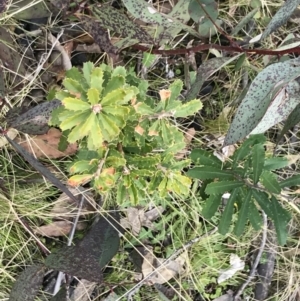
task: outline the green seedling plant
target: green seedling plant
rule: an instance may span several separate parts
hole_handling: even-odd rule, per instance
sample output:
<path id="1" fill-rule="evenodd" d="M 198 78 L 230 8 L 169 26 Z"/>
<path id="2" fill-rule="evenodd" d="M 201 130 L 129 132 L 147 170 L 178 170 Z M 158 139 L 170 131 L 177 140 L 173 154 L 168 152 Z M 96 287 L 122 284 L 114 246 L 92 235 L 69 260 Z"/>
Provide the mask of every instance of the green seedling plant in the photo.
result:
<path id="1" fill-rule="evenodd" d="M 228 161 L 223 162 L 209 152 L 201 149 L 194 149 L 191 153 L 191 158 L 196 166 L 188 171 L 187 175 L 193 178 L 199 179 L 203 181 L 200 193 L 205 202 L 202 209 L 202 214 L 207 220 L 211 220 L 220 207 L 222 212 L 218 227 L 220 233 L 224 235 L 229 232 L 235 210 L 237 215 L 237 219 L 233 230 L 235 235 L 239 236 L 243 233 L 248 222 L 251 224 L 254 229 L 259 230 L 262 225 L 262 210 L 274 223 L 278 241 L 280 245 L 285 245 L 287 237 L 287 225 L 291 218 L 289 212 L 280 204 L 280 193 L 283 188 L 299 185 L 300 181 L 299 175 L 280 181 L 279 182 L 276 170 L 290 165 L 286 157 L 266 157 L 264 146 L 266 139 L 263 135 L 254 135 L 247 139 Z M 222 195 L 227 192 L 231 193 L 226 205 L 222 205 Z"/>
<path id="2" fill-rule="evenodd" d="M 77 157 L 71 166 L 69 170 L 72 175 L 69 179 L 69 185 L 76 186 L 90 181 L 96 191 L 103 194 L 115 191 L 118 205 L 129 199 L 133 205 L 146 195 L 159 191 L 160 196 L 165 196 L 171 192 L 179 196 L 184 196 L 188 194 L 192 179 L 182 174 L 182 170 L 190 164 L 190 160 L 177 160 L 175 155 L 185 148 L 184 136 L 179 127 L 175 124 L 176 119 L 193 115 L 201 109 L 202 104 L 198 98 L 185 103 L 178 100 L 183 85 L 180 80 L 175 80 L 168 89 L 159 91 L 160 99 L 149 96 L 147 81 L 140 79 L 132 72 L 120 67 L 113 69 L 103 63 L 99 68 L 90 63 L 85 63 L 81 72 L 76 68 L 69 69 L 63 83 L 65 89 L 57 92 L 56 97 L 62 102 L 62 106 L 53 111 L 50 123 L 61 128 L 68 143 L 78 142 L 79 146 Z"/>

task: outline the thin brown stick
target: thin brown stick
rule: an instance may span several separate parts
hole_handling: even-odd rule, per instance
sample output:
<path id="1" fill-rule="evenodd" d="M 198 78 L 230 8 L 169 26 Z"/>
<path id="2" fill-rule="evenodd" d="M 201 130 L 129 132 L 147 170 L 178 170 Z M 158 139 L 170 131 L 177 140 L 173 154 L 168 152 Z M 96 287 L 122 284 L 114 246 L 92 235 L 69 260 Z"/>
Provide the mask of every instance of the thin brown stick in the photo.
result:
<path id="1" fill-rule="evenodd" d="M 167 50 L 163 50 L 155 48 L 149 48 L 140 44 L 132 45 L 133 48 L 141 51 L 150 53 L 154 54 L 167 55 L 176 55 L 187 54 L 189 55 L 193 53 L 200 52 L 205 50 L 214 49 L 221 50 L 229 52 L 235 52 L 248 54 L 269 55 L 280 56 L 293 53 L 300 54 L 300 47 L 298 46 L 293 48 L 281 50 L 261 49 L 256 49 L 242 48 L 235 46 L 224 46 L 216 44 L 203 44 L 199 45 L 189 48 L 182 48 Z"/>

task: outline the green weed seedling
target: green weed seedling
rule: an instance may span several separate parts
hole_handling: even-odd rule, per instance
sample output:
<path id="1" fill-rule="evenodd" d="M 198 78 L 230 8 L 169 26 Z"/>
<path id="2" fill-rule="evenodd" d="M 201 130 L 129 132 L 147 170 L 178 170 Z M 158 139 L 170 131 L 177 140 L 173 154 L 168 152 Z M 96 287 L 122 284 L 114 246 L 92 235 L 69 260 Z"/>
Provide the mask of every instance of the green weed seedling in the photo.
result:
<path id="1" fill-rule="evenodd" d="M 137 77 L 133 72 L 128 72 L 123 66 L 112 69 L 108 66 L 103 64 L 97 68 L 90 62 L 84 64 L 82 73 L 76 67 L 68 71 L 63 83 L 65 90 L 57 92 L 56 97 L 62 102 L 63 106 L 55 110 L 52 115 L 51 124 L 60 127 L 66 135 L 68 143 L 79 142 L 79 151 L 76 159 L 70 168 L 70 173 L 73 174 L 69 180 L 69 184 L 74 186 L 91 181 L 95 190 L 101 193 L 116 191 L 117 201 L 120 205 L 129 198 L 132 204 L 137 204 L 141 198 L 158 190 L 161 196 L 165 196 L 169 191 L 181 196 L 188 195 L 192 179 L 182 174 L 182 169 L 190 164 L 190 160 L 175 160 L 174 155 L 185 147 L 184 136 L 178 127 L 174 123 L 175 118 L 184 117 L 192 115 L 201 109 L 202 103 L 196 99 L 183 104 L 178 98 L 182 89 L 183 84 L 180 80 L 176 80 L 170 85 L 169 90 L 160 90 L 160 101 L 147 95 L 148 82 Z"/>
<path id="2" fill-rule="evenodd" d="M 260 210 L 263 210 L 269 218 L 273 220 L 275 227 L 279 244 L 285 245 L 287 237 L 287 225 L 291 217 L 287 210 L 283 208 L 278 199 L 282 188 L 299 185 L 300 181 L 300 176 L 297 175 L 280 182 L 274 170 L 290 165 L 287 159 L 283 157 L 271 158 L 266 158 L 264 146 L 266 139 L 263 135 L 253 135 L 245 141 L 242 145 L 227 162 L 223 164 L 219 159 L 207 151 L 200 149 L 194 149 L 191 154 L 191 159 L 197 165 L 188 171 L 187 175 L 193 178 L 203 180 L 204 191 L 207 196 L 202 212 L 203 216 L 208 219 L 212 218 L 221 204 L 222 195 L 226 192 L 230 192 L 230 197 L 225 207 L 219 222 L 219 232 L 224 235 L 229 231 L 233 215 L 236 207 L 238 216 L 234 229 L 234 233 L 238 236 L 242 235 L 248 220 L 255 230 L 259 230 L 262 225 L 262 218 Z"/>

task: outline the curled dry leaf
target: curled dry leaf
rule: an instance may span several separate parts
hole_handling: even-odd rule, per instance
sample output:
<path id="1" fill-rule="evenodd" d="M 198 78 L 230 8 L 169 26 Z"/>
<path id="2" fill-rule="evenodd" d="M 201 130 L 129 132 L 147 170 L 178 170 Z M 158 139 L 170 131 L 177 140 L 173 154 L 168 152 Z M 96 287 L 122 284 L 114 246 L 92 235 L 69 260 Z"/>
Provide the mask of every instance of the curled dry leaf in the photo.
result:
<path id="1" fill-rule="evenodd" d="M 54 237 L 68 235 L 73 227 L 73 223 L 71 221 L 65 220 L 63 221 L 55 221 L 47 225 L 41 226 L 35 229 L 35 234 L 38 234 L 43 236 Z M 81 221 L 77 223 L 76 228 L 78 230 L 82 230 L 86 228 L 88 223 Z"/>
<path id="2" fill-rule="evenodd" d="M 230 266 L 229 268 L 225 270 L 221 270 L 220 273 L 221 273 L 219 277 L 218 278 L 218 283 L 220 283 L 225 281 L 228 279 L 229 279 L 234 276 L 234 274 L 241 270 L 243 270 L 245 266 L 245 262 L 241 260 L 239 256 L 235 254 L 231 254 L 230 257 Z"/>
<path id="3" fill-rule="evenodd" d="M 76 202 L 72 199 L 68 197 L 65 193 L 62 193 L 55 203 L 53 209 L 52 207 L 51 213 L 54 217 L 55 220 L 52 223 L 38 227 L 35 231 L 35 233 L 45 236 L 53 237 L 59 236 L 68 235 L 71 230 L 73 225 L 72 220 L 74 216 L 78 214 L 78 206 L 81 198 L 78 195 L 82 194 L 84 196 L 85 200 L 79 213 L 81 217 L 83 217 L 90 213 L 95 211 L 95 201 L 90 193 L 84 191 L 84 188 L 80 187 L 77 189 L 70 187 L 68 188 L 74 196 L 78 196 L 77 198 L 78 202 Z M 83 221 L 79 221 L 76 227 L 77 230 L 81 230 L 86 228 L 87 224 Z"/>
<path id="4" fill-rule="evenodd" d="M 46 157 L 55 159 L 76 153 L 77 149 L 77 144 L 75 143 L 69 144 L 66 150 L 62 152 L 58 150 L 58 147 L 62 133 L 58 129 L 54 128 L 50 128 L 47 134 L 34 136 L 30 140 L 25 138 L 17 138 L 16 141 L 19 144 L 28 152 L 32 154 L 38 158 Z"/>
<path id="5" fill-rule="evenodd" d="M 160 90 L 159 93 L 161 100 L 163 101 L 167 99 L 171 96 L 171 92 L 172 91 L 168 90 L 162 89 L 164 90 Z"/>
<path id="6" fill-rule="evenodd" d="M 162 206 L 158 206 L 153 209 L 146 212 L 142 209 L 134 208 L 136 207 L 131 207 L 127 209 L 127 216 L 126 218 L 122 218 L 120 222 L 123 228 L 130 229 L 131 229 L 131 233 L 136 236 L 140 233 L 142 226 L 144 226 L 151 229 L 151 230 L 155 230 L 155 226 L 153 225 L 153 221 L 159 217 L 163 213 L 164 209 Z"/>
<path id="7" fill-rule="evenodd" d="M 189 151 L 188 148 L 190 144 L 196 133 L 195 129 L 194 128 L 190 128 L 185 132 L 184 137 L 184 139 L 186 144 L 185 148 L 176 154 L 175 157 L 177 159 L 182 159 L 187 155 Z"/>
<path id="8" fill-rule="evenodd" d="M 144 133 L 144 129 L 139 125 L 138 124 L 135 128 L 135 132 L 136 132 L 141 135 L 145 134 Z"/>
<path id="9" fill-rule="evenodd" d="M 167 282 L 174 277 L 178 275 L 182 275 L 185 271 L 184 265 L 187 260 L 187 253 L 185 252 L 183 253 L 174 260 L 170 260 L 166 265 L 160 268 L 158 267 L 166 260 L 160 259 L 155 257 L 152 252 L 149 252 L 144 256 L 144 260 L 142 266 L 142 272 L 144 277 L 146 277 L 156 269 L 159 269 L 155 273 L 148 278 L 146 282 L 148 285 L 159 284 L 163 284 Z"/>
<path id="10" fill-rule="evenodd" d="M 64 193 L 63 192 L 57 200 L 56 200 L 51 212 L 55 217 L 57 219 L 62 219 L 73 218 L 75 213 L 76 214 L 77 214 L 78 208 L 78 203 L 75 203 L 73 199 L 71 199 Z M 83 216 L 95 211 L 96 205 L 95 201 L 90 192 L 85 192 L 83 187 L 79 187 L 78 189 L 70 187 L 68 187 L 68 188 L 74 196 L 77 196 L 82 193 L 82 194 L 85 198 L 85 200 L 81 209 L 80 215 Z M 80 197 L 77 197 L 78 201 L 79 203 L 80 201 Z"/>

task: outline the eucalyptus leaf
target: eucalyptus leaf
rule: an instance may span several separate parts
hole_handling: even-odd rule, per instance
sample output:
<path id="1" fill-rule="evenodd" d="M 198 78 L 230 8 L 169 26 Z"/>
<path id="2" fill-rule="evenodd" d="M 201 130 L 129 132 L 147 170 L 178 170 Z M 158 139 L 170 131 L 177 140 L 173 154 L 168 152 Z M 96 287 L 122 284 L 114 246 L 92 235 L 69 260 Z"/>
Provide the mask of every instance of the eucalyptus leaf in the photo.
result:
<path id="1" fill-rule="evenodd" d="M 252 130 L 251 134 L 263 133 L 273 126 L 286 119 L 295 108 L 300 102 L 300 84 L 295 80 L 291 82 L 284 88 L 279 92 L 268 108 L 265 114 L 257 126 Z"/>
<path id="2" fill-rule="evenodd" d="M 134 17 L 139 19 L 147 23 L 159 25 L 156 32 L 155 38 L 158 43 L 165 43 L 165 41 L 169 41 L 173 40 L 174 36 L 174 32 L 175 28 L 178 32 L 184 30 L 195 36 L 200 36 L 197 32 L 190 27 L 184 24 L 179 20 L 175 18 L 170 16 L 166 16 L 158 12 L 153 6 L 142 0 L 125 0 L 124 4 L 128 10 Z M 171 28 L 173 30 L 168 30 Z"/>
<path id="3" fill-rule="evenodd" d="M 62 271 L 68 274 L 82 278 L 94 282 L 102 282 L 103 279 L 102 270 L 105 267 L 118 251 L 120 242 L 119 231 L 123 232 L 116 219 L 112 217 L 101 217 L 93 226 L 83 239 L 78 242 L 75 246 L 66 246 L 51 254 L 46 258 L 45 262 L 46 266 L 52 269 Z"/>
<path id="4" fill-rule="evenodd" d="M 121 10 L 116 9 L 109 5 L 101 5 L 100 9 L 95 6 L 91 7 L 92 12 L 97 16 L 97 22 L 99 22 L 103 28 L 106 28 L 119 34 L 124 38 L 128 37 L 144 43 L 148 43 L 152 44 L 153 40 L 149 34 L 142 28 L 139 25 L 128 18 L 125 13 L 121 13 Z"/>
<path id="5" fill-rule="evenodd" d="M 300 60 L 297 58 L 282 62 L 276 63 L 269 66 L 259 73 L 250 86 L 248 92 L 240 105 L 230 126 L 230 128 L 227 134 L 224 142 L 224 146 L 233 144 L 247 136 L 259 123 L 265 114 L 271 102 L 277 94 L 283 87 L 288 85 L 292 81 L 300 75 Z"/>
<path id="6" fill-rule="evenodd" d="M 46 267 L 42 265 L 35 265 L 28 267 L 20 274 L 15 282 L 12 287 L 9 299 L 9 301 L 34 301 L 36 296 L 38 293 L 42 285 L 45 271 Z"/>
<path id="7" fill-rule="evenodd" d="M 21 132 L 33 135 L 38 135 L 47 133 L 50 128 L 48 124 L 51 117 L 53 111 L 58 108 L 62 105 L 60 100 L 54 99 L 56 100 L 47 101 L 27 110 L 19 115 L 10 117 L 8 117 L 7 123 L 8 127 L 14 128 Z M 9 111 L 7 115 L 10 115 Z"/>
<path id="8" fill-rule="evenodd" d="M 288 21 L 292 14 L 296 9 L 300 3 L 300 1 L 298 0 L 287 0 L 272 18 L 272 19 L 263 33 L 261 37 L 261 40 L 265 39 L 268 36 L 277 29 Z"/>

